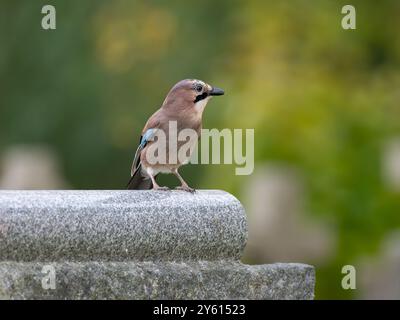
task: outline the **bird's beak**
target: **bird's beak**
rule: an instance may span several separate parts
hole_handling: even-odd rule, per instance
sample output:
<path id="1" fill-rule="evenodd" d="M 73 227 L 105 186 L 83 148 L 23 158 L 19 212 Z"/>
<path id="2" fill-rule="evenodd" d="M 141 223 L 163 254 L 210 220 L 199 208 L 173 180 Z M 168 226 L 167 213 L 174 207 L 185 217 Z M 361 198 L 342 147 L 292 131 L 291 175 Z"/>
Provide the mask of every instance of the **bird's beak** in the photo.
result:
<path id="1" fill-rule="evenodd" d="M 216 87 L 212 87 L 210 91 L 209 90 L 209 95 L 212 96 L 217 96 L 224 95 L 224 90 L 221 89 Z"/>

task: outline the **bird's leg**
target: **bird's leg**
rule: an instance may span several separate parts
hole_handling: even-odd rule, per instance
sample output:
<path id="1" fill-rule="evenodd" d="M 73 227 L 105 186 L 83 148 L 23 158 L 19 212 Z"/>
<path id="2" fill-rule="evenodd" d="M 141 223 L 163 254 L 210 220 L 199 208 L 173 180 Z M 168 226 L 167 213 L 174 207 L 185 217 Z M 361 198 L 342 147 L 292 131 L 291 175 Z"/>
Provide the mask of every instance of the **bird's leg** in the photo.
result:
<path id="1" fill-rule="evenodd" d="M 188 186 L 188 185 L 181 176 L 178 171 L 178 169 L 173 169 L 172 172 L 180 181 L 182 186 L 176 187 L 176 189 L 185 191 L 193 193 L 194 191 L 195 193 L 195 189 L 192 188 Z"/>
<path id="2" fill-rule="evenodd" d="M 155 190 L 166 191 L 170 189 L 166 186 L 164 186 L 162 187 L 158 185 L 154 177 L 151 173 L 147 171 L 147 172 L 151 179 L 153 186 L 152 190 Z"/>

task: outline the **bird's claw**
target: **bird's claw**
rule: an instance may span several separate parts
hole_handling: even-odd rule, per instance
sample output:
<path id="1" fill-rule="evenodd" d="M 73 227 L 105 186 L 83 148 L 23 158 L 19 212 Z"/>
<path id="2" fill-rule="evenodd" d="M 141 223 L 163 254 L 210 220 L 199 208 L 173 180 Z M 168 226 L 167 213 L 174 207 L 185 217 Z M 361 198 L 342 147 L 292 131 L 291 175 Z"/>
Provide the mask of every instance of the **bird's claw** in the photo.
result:
<path id="1" fill-rule="evenodd" d="M 179 186 L 174 189 L 184 191 L 188 192 L 193 193 L 196 191 L 196 190 L 188 186 Z"/>

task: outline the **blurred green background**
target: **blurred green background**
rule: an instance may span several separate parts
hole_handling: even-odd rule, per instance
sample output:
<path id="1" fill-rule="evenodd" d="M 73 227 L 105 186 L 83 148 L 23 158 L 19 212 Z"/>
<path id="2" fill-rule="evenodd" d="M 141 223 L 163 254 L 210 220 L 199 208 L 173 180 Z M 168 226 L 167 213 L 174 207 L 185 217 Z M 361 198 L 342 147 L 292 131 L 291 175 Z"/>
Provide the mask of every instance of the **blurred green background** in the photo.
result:
<path id="1" fill-rule="evenodd" d="M 360 257 L 378 255 L 383 238 L 400 227 L 400 192 L 386 184 L 382 174 L 382 159 L 387 142 L 400 135 L 400 2 L 395 0 L 371 1 L 351 1 L 357 11 L 357 30 L 343 30 L 341 26 L 341 7 L 350 2 L 325 0 L 247 1 L 224 0 L 216 1 L 56 1 L 0 0 L 0 155 L 13 145 L 46 145 L 54 152 L 59 160 L 61 172 L 72 189 L 123 189 L 129 178 L 130 166 L 142 127 L 147 119 L 160 105 L 171 86 L 179 80 L 186 78 L 197 78 L 225 89 L 226 95 L 209 103 L 203 118 L 204 128 L 255 128 L 255 176 L 258 166 L 270 162 L 286 164 L 301 173 L 305 191 L 305 210 L 309 218 L 335 225 L 335 250 L 330 257 L 317 263 L 317 277 L 316 298 L 359 298 L 357 290 L 342 290 L 342 265 L 356 263 Z M 242 200 L 251 176 L 234 176 L 234 165 L 189 165 L 182 170 L 183 175 L 195 188 L 226 189 Z M 41 7 L 46 4 L 55 5 L 57 12 L 57 30 L 47 32 L 41 28 Z M 255 256 L 248 260 L 253 263 L 265 262 Z"/>

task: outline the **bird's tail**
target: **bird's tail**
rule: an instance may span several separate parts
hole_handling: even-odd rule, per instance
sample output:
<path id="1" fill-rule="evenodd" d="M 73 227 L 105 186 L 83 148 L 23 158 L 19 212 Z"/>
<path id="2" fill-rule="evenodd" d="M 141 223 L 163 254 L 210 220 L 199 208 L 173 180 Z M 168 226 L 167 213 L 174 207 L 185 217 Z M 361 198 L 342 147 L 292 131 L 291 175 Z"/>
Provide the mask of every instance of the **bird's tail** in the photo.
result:
<path id="1" fill-rule="evenodd" d="M 138 168 L 131 177 L 127 185 L 127 189 L 143 190 L 147 190 L 152 188 L 153 187 L 151 179 L 142 175 L 141 172 L 140 168 Z"/>

